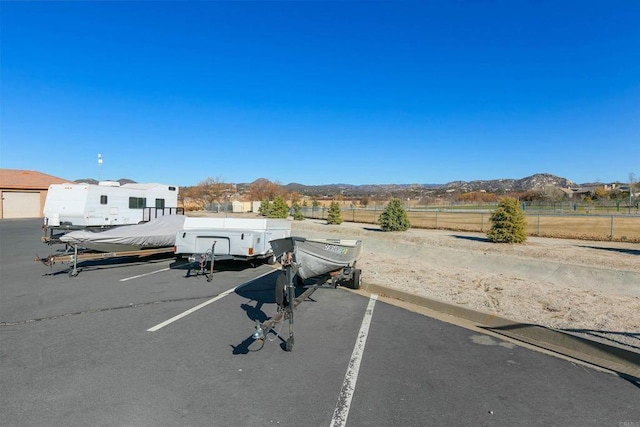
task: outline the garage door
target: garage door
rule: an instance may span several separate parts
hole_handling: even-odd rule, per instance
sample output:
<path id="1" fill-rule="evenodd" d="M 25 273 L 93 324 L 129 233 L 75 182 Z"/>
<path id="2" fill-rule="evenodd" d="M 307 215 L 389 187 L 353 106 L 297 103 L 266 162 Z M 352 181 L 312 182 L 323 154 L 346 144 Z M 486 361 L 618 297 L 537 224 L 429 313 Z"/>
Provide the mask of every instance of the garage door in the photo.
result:
<path id="1" fill-rule="evenodd" d="M 11 192 L 3 191 L 2 196 L 3 218 L 28 218 L 41 217 L 40 196 L 40 192 Z"/>

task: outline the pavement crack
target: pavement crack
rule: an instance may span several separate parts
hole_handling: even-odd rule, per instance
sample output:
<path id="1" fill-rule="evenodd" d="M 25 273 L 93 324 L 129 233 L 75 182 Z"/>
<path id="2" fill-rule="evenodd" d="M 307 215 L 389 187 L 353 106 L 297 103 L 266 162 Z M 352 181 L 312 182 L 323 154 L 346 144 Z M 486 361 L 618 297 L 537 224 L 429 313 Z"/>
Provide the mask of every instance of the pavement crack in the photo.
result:
<path id="1" fill-rule="evenodd" d="M 0 327 L 13 326 L 43 321 L 48 321 L 68 317 L 88 314 L 92 314 L 110 311 L 142 307 L 146 306 L 176 302 L 191 301 L 207 299 L 213 298 L 218 295 L 211 295 L 205 296 L 163 300 L 139 303 L 133 303 L 123 306 L 85 310 L 76 312 L 59 314 L 45 317 L 16 321 L 0 321 Z"/>

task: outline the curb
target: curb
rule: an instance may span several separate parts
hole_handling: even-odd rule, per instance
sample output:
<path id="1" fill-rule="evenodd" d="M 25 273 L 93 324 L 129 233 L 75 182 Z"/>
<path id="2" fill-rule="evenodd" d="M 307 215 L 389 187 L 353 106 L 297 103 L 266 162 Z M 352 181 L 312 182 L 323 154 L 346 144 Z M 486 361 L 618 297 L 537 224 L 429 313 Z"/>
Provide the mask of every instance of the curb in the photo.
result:
<path id="1" fill-rule="evenodd" d="M 448 315 L 476 323 L 480 328 L 556 353 L 612 371 L 623 377 L 640 385 L 640 353 L 588 339 L 567 332 L 533 324 L 519 323 L 496 315 L 472 310 L 464 307 L 410 294 L 402 291 L 373 284 L 364 284 L 360 291 L 368 293 L 373 293 L 393 299 L 402 301 Z"/>

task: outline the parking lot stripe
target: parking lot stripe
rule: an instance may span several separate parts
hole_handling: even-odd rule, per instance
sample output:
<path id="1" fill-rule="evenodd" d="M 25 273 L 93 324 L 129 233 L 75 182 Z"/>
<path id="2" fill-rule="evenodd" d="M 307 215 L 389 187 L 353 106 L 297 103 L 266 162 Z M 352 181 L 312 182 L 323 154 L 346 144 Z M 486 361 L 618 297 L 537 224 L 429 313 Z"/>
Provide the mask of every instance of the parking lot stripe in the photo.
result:
<path id="1" fill-rule="evenodd" d="M 238 287 L 235 287 L 226 291 L 225 291 L 217 296 L 186 311 L 151 328 L 146 331 L 154 332 L 182 318 L 210 304 L 221 299 L 226 296 L 235 291 Z"/>
<path id="2" fill-rule="evenodd" d="M 223 292 L 217 296 L 202 303 L 188 310 L 165 321 L 153 327 L 148 329 L 149 332 L 154 332 L 194 312 L 214 302 L 219 300 L 232 293 L 239 287 L 256 280 L 265 276 L 273 273 L 273 270 L 268 272 L 260 275 L 249 281 L 239 285 L 233 288 Z"/>
<path id="3" fill-rule="evenodd" d="M 119 280 L 122 282 L 130 280 L 137 278 L 143 277 L 157 273 L 170 270 L 170 268 L 165 268 L 158 270 L 147 273 L 142 274 L 125 278 Z"/>
<path id="4" fill-rule="evenodd" d="M 346 425 L 348 415 L 358 376 L 360 364 L 364 351 L 375 303 L 377 299 L 377 294 L 371 294 L 369 302 L 361 326 L 358 336 L 347 370 L 330 425 L 330 427 L 342 427 Z"/>

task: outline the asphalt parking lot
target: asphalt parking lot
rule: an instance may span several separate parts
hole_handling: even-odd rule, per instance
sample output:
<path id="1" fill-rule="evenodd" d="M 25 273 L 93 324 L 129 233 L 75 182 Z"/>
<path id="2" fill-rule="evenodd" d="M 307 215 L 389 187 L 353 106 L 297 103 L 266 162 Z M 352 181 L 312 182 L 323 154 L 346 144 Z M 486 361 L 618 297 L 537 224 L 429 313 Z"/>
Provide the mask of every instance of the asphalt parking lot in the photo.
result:
<path id="1" fill-rule="evenodd" d="M 186 267 L 170 257 L 94 261 L 83 263 L 78 277 L 68 277 L 68 265 L 57 264 L 50 268 L 34 261 L 36 256 L 44 256 L 56 249 L 40 242 L 40 220 L 0 220 L 0 426 L 383 426 L 459 426 L 613 426 L 640 427 L 640 385 L 635 378 L 625 378 L 533 350 L 499 338 L 432 318 L 344 289 L 319 289 L 295 311 L 295 345 L 292 352 L 284 351 L 288 325 L 261 342 L 251 338 L 256 320 L 264 321 L 275 314 L 274 288 L 277 271 L 273 266 L 218 262 L 211 283 L 202 276 L 186 278 Z"/>

